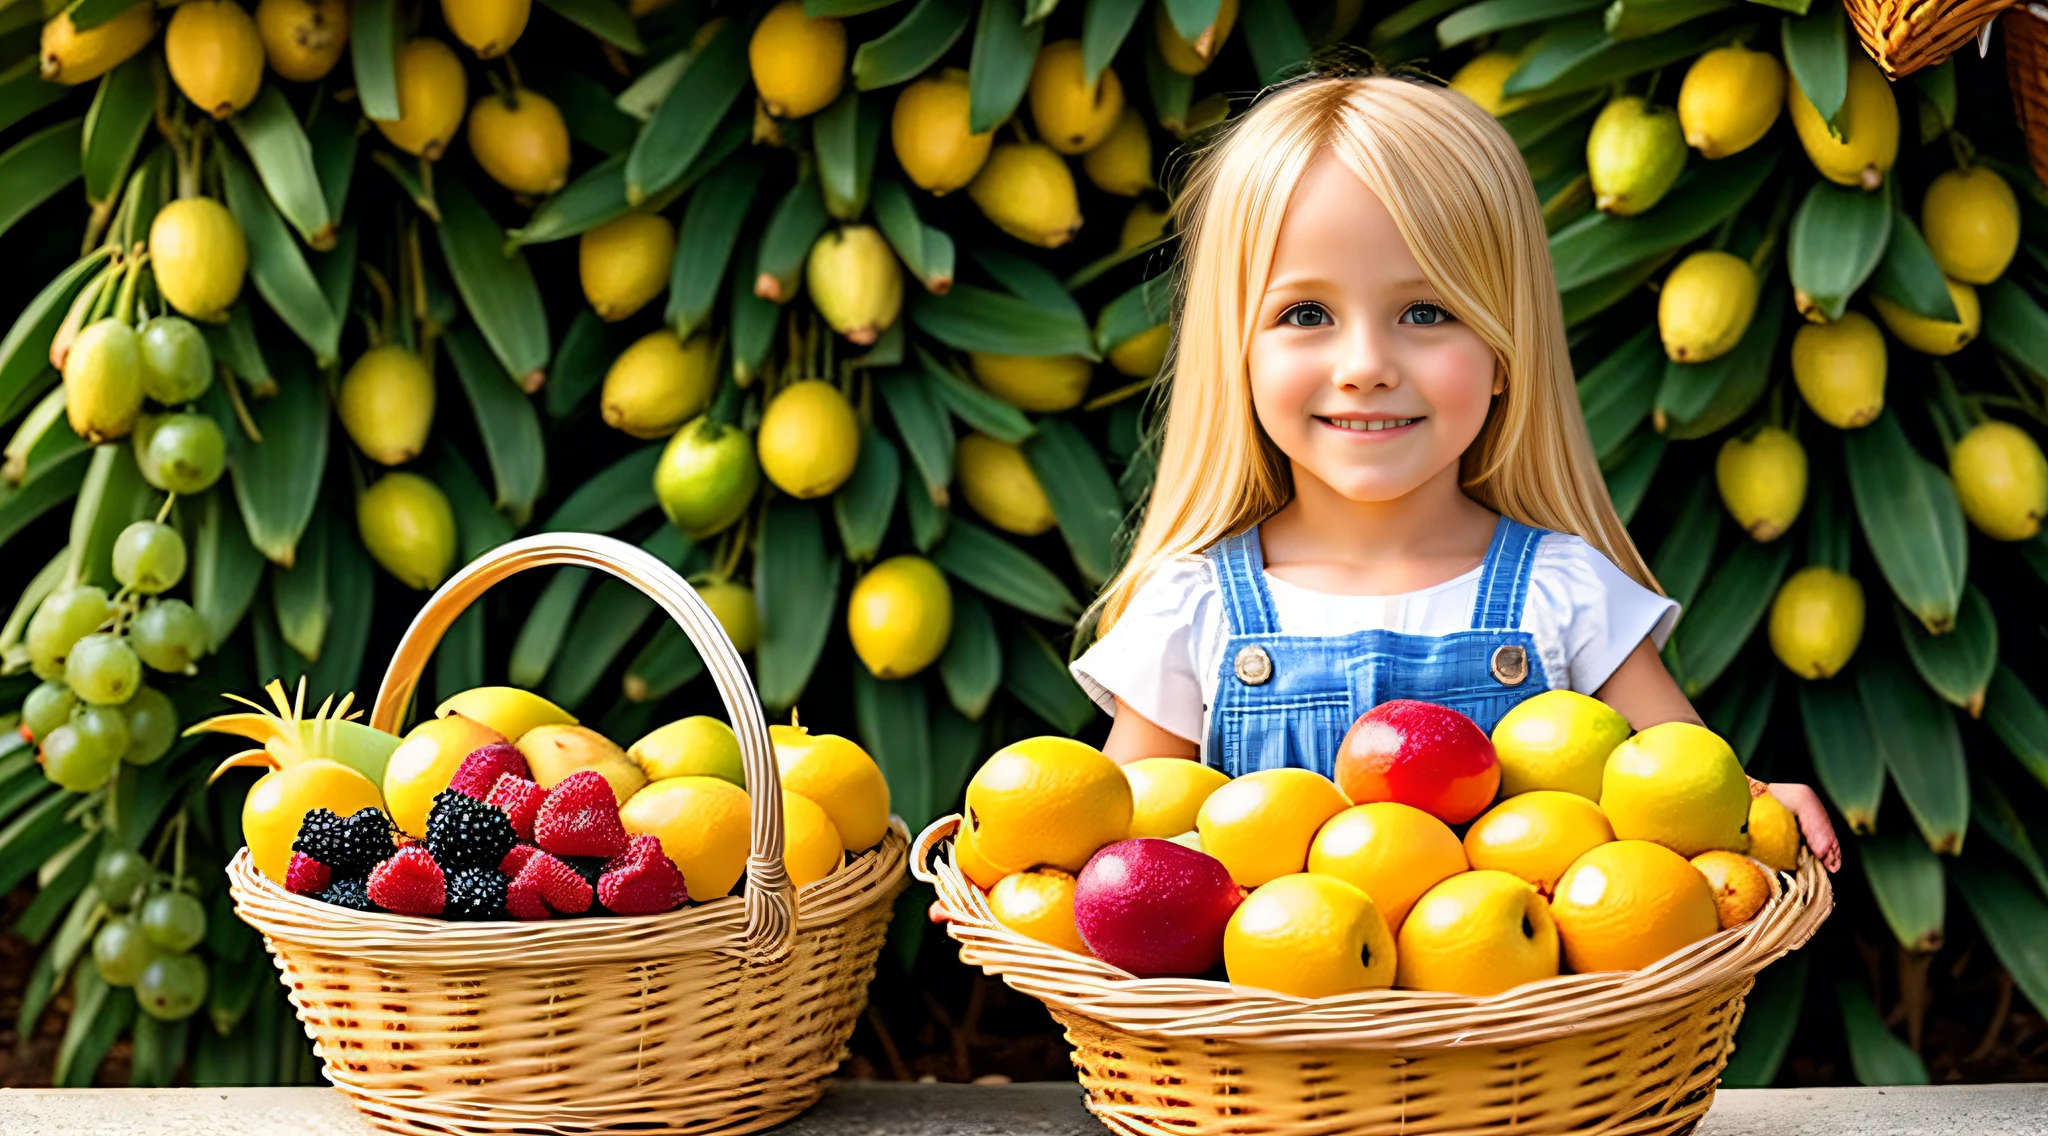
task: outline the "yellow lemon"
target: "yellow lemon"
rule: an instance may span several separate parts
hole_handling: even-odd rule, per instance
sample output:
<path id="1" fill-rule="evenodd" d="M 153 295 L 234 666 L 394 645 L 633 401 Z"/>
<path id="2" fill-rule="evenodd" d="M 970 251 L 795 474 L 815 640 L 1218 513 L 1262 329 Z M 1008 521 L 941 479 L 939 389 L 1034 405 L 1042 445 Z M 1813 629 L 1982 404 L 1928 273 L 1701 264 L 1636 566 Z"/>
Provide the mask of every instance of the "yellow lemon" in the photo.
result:
<path id="1" fill-rule="evenodd" d="M 1495 870 L 1475 870 L 1450 877 L 1424 893 L 1402 925 L 1398 941 L 1398 984 L 1403 987 L 1481 996 L 1493 994 L 1559 974 L 1559 933 L 1548 902 L 1532 884 L 1509 873 Z"/>
<path id="2" fill-rule="evenodd" d="M 1923 197 L 1920 221 L 1926 243 L 1945 276 L 1972 285 L 1990 284 L 2001 276 L 2017 250 L 2020 237 L 2020 216 L 2016 194 L 2001 176 L 1982 165 L 1942 172 L 1931 181 Z"/>
<path id="3" fill-rule="evenodd" d="M 579 725 L 549 724 L 532 727 L 515 743 L 528 762 L 534 782 L 544 789 L 551 789 L 573 774 L 584 770 L 595 771 L 605 778 L 617 800 L 623 804 L 648 783 L 648 779 L 642 769 L 614 742 L 593 730 Z"/>
<path id="4" fill-rule="evenodd" d="M 959 440 L 956 452 L 956 466 L 962 493 L 973 510 L 998 529 L 1024 536 L 1038 535 L 1052 528 L 1056 520 L 1045 492 L 1020 447 L 975 432 Z"/>
<path id="5" fill-rule="evenodd" d="M 1063 154 L 1078 155 L 1093 149 L 1111 134 L 1125 108 L 1121 83 L 1113 69 L 1105 67 L 1092 83 L 1086 75 L 1081 41 L 1067 38 L 1044 45 L 1039 51 L 1026 92 L 1033 119 L 1042 140 Z"/>
<path id="6" fill-rule="evenodd" d="M 819 498 L 836 490 L 850 477 L 857 462 L 861 427 L 851 404 L 835 385 L 815 379 L 794 383 L 775 395 L 763 413 L 756 440 L 758 457 L 763 473 L 781 490 L 799 499 Z"/>
<path id="7" fill-rule="evenodd" d="M 1322 825 L 1310 845 L 1306 865 L 1309 872 L 1343 879 L 1369 894 L 1390 927 L 1398 931 L 1414 904 L 1435 883 L 1469 869 L 1465 849 L 1445 823 L 1413 806 L 1392 802 L 1375 802 L 1347 808 Z"/>
<path id="8" fill-rule="evenodd" d="M 1587 168 L 1597 208 L 1612 215 L 1627 216 L 1648 211 L 1667 193 L 1684 167 L 1687 151 L 1678 116 L 1671 108 L 1651 105 L 1640 96 L 1623 96 L 1610 101 L 1593 122 L 1586 146 Z"/>
<path id="9" fill-rule="evenodd" d="M 124 10 L 107 21 L 81 32 L 74 24 L 69 6 L 45 23 L 40 34 L 39 73 L 43 80 L 72 86 L 95 79 L 131 57 L 149 43 L 156 31 L 155 4 L 143 1 Z"/>
<path id="10" fill-rule="evenodd" d="M 387 344 L 365 351 L 348 370 L 338 389 L 335 408 L 346 432 L 364 454 L 380 464 L 391 466 L 410 461 L 422 452 L 431 428 L 435 407 L 435 382 L 418 356 L 399 344 Z"/>
<path id="11" fill-rule="evenodd" d="M 1157 375 L 1163 365 L 1170 343 L 1170 326 L 1162 323 L 1137 334 L 1111 348 L 1107 354 L 1107 360 L 1121 373 L 1132 378 L 1148 378 Z"/>
<path id="12" fill-rule="evenodd" d="M 487 745 L 507 741 L 504 735 L 481 722 L 463 716 L 453 715 L 424 721 L 414 726 L 389 756 L 383 777 L 383 799 L 394 823 L 405 832 L 423 839 L 434 796 L 447 789 L 455 772 L 472 752 Z"/>
<path id="13" fill-rule="evenodd" d="M 456 551 L 456 532 L 452 508 L 440 487 L 412 472 L 396 471 L 387 473 L 362 493 L 357 504 L 358 528 L 367 551 L 385 569 L 407 586 L 426 591 L 438 586 L 451 569 Z"/>
<path id="14" fill-rule="evenodd" d="M 767 12 L 757 25 L 749 45 L 749 63 L 757 92 L 768 113 L 779 118 L 803 117 L 827 107 L 839 96 L 846 67 L 846 35 L 840 20 L 825 18 L 807 18 L 802 0 L 784 0 Z"/>
<path id="15" fill-rule="evenodd" d="M 2040 532 L 2044 516 L 2048 516 L 2048 459 L 2030 434 L 2012 423 L 1993 420 L 1972 427 L 1950 453 L 1950 471 L 1963 512 L 1978 529 L 1995 540 L 2014 541 L 2030 539 Z"/>
<path id="16" fill-rule="evenodd" d="M 805 276 L 813 304 L 834 330 L 855 344 L 869 346 L 896 321 L 902 302 L 902 274 L 892 249 L 878 230 L 868 225 L 848 225 L 823 234 L 807 256 Z"/>
<path id="17" fill-rule="evenodd" d="M 890 791 L 884 776 L 872 758 L 861 747 L 843 736 L 812 733 L 798 726 L 770 726 L 769 731 L 783 787 L 817 802 L 831 819 L 848 852 L 860 853 L 880 842 L 889 829 Z"/>
<path id="18" fill-rule="evenodd" d="M 1201 803 L 1211 794 L 1231 779 L 1222 771 L 1198 761 L 1181 758 L 1148 758 L 1124 764 L 1121 768 L 1130 784 L 1132 793 L 1132 817 L 1127 835 L 1132 838 L 1171 838 L 1194 829 Z"/>
<path id="19" fill-rule="evenodd" d="M 1722 446 L 1716 458 L 1716 481 L 1723 503 L 1741 528 L 1758 541 L 1772 541 L 1785 534 L 1802 509 L 1808 477 L 1806 452 L 1789 432 L 1774 426 L 1763 426 L 1746 436 L 1730 437 Z"/>
<path id="20" fill-rule="evenodd" d="M 481 59 L 489 59 L 504 54 L 521 36 L 529 20 L 531 0 L 440 0 L 444 20 L 452 33 Z"/>
<path id="21" fill-rule="evenodd" d="M 1118 251 L 1127 251 L 1152 242 L 1164 235 L 1171 222 L 1170 211 L 1158 207 L 1146 200 L 1140 200 L 1132 205 L 1120 229 Z"/>
<path id="22" fill-rule="evenodd" d="M 1303 873 L 1279 877 L 1255 889 L 1236 909 L 1225 928 L 1223 955 L 1229 982 L 1308 999 L 1392 985 L 1396 971 L 1396 949 L 1387 921 L 1362 889 L 1334 877 Z"/>
<path id="23" fill-rule="evenodd" d="M 1068 243 L 1083 225 L 1074 178 L 1064 159 L 1048 146 L 1038 143 L 1007 142 L 996 145 L 966 192 L 986 217 L 1004 231 L 1025 242 L 1049 249 Z"/>
<path id="24" fill-rule="evenodd" d="M 822 807 L 808 798 L 788 790 L 783 790 L 784 850 L 785 867 L 794 886 L 800 889 L 831 874 L 843 865 L 845 852 L 842 840 L 828 815 Z"/>
<path id="25" fill-rule="evenodd" d="M 1543 692 L 1517 704 L 1500 719 L 1491 737 L 1501 769 L 1501 796 L 1510 797 L 1536 790 L 1561 790 L 1595 801 L 1600 795 L 1602 773 L 1609 754 L 1631 733 L 1627 719 L 1603 702 L 1573 691 L 1561 689 Z"/>
<path id="26" fill-rule="evenodd" d="M 1837 674 L 1857 650 L 1864 629 L 1865 605 L 1862 587 L 1855 577 L 1823 565 L 1810 565 L 1792 574 L 1779 589 L 1769 612 L 1768 635 L 1774 654 L 1789 669 L 1804 679 L 1825 679 Z"/>
<path id="27" fill-rule="evenodd" d="M 1727 929 L 1747 922 L 1759 912 L 1772 896 L 1774 890 L 1769 875 L 1763 866 L 1748 856 L 1726 851 L 1710 851 L 1693 858 L 1690 863 L 1706 878 L 1712 891 L 1720 928 Z"/>
<path id="28" fill-rule="evenodd" d="M 250 788 L 242 808 L 242 832 L 255 867 L 275 882 L 284 884 L 293 854 L 292 846 L 306 814 L 316 808 L 325 808 L 342 817 L 383 804 L 376 785 L 354 768 L 333 760 L 313 759 L 268 772 Z"/>
<path id="29" fill-rule="evenodd" d="M 296 82 L 313 82 L 325 77 L 335 65 L 349 40 L 350 10 L 346 0 L 259 0 L 255 13 L 255 21 L 270 68 L 281 77 Z"/>
<path id="30" fill-rule="evenodd" d="M 759 632 L 758 606 L 752 588 L 729 580 L 705 582 L 694 587 L 739 653 L 746 654 L 758 646 Z"/>
<path id="31" fill-rule="evenodd" d="M 1529 882 L 1546 896 L 1552 894 L 1560 877 L 1585 851 L 1615 838 L 1605 814 L 1590 800 L 1575 793 L 1552 790 L 1535 790 L 1507 798 L 1479 818 L 1468 828 L 1462 845 L 1472 868 L 1501 870 Z"/>
<path id="32" fill-rule="evenodd" d="M 1595 847 L 1570 868 L 1561 881 L 1551 906 L 1567 962 L 1575 972 L 1629 971 L 1641 968 L 1721 929 L 1712 890 L 1705 876 L 1683 857 L 1663 845 L 1635 839 L 1625 839 Z"/>
<path id="33" fill-rule="evenodd" d="M 1155 186 L 1151 137 L 1142 115 L 1126 104 L 1110 131 L 1100 142 L 1085 152 L 1082 159 L 1084 173 L 1100 190 L 1122 196 L 1135 196 Z M 1112 76 L 1114 72 L 1104 71 L 1105 76 Z"/>
<path id="34" fill-rule="evenodd" d="M 1212 25 L 1191 41 L 1183 38 L 1173 24 L 1165 4 L 1161 2 L 1153 4 L 1155 41 L 1161 58 L 1173 70 L 1186 75 L 1200 75 L 1213 61 L 1232 30 L 1239 11 L 1239 0 L 1222 0 Z"/>
<path id="35" fill-rule="evenodd" d="M 404 152 L 437 161 L 460 125 L 468 102 L 466 75 L 459 59 L 446 44 L 430 37 L 411 40 L 397 51 L 395 76 L 401 116 L 396 120 L 371 119 L 385 138 Z"/>
<path id="36" fill-rule="evenodd" d="M 1077 356 L 1018 356 L 969 352 L 970 370 L 979 384 L 1006 402 L 1021 409 L 1036 412 L 1052 412 L 1070 409 L 1080 403 L 1092 376 L 1093 366 L 1087 359 Z"/>
<path id="37" fill-rule="evenodd" d="M 1791 372 L 1802 398 L 1821 420 L 1839 429 L 1854 429 L 1870 423 L 1883 409 L 1888 357 L 1883 336 L 1875 322 L 1860 312 L 1848 311 L 1832 322 L 1803 324 L 1795 334 L 1791 354 Z"/>
<path id="38" fill-rule="evenodd" d="M 1834 121 L 1835 133 L 1803 93 L 1794 75 L 1786 91 L 1795 131 L 1815 168 L 1830 181 L 1869 190 L 1878 189 L 1896 157 L 1899 143 L 1899 113 L 1889 83 L 1871 60 L 1860 52 L 1851 52 L 1846 97 Z"/>
<path id="39" fill-rule="evenodd" d="M 1743 851 L 1747 847 L 1746 826 L 1750 799 L 1748 781 L 1733 750 L 1715 733 L 1692 723 L 1669 722 L 1647 728 L 1619 746 L 1609 758 L 1604 774 L 1600 806 L 1619 841 L 1655 841 L 1686 857 L 1710 850 Z"/>
<path id="40" fill-rule="evenodd" d="M 740 749 L 733 729 L 720 719 L 702 715 L 695 715 L 671 722 L 645 735 L 628 748 L 626 755 L 639 765 L 651 782 L 682 776 L 713 776 L 745 788 L 745 776 Z"/>
<path id="41" fill-rule="evenodd" d="M 980 170 L 993 144 L 993 131 L 973 132 L 969 129 L 969 88 L 967 72 L 958 68 L 947 68 L 912 81 L 897 98 L 891 117 L 891 142 L 901 168 L 914 184 L 939 196 L 966 186 Z"/>
<path id="42" fill-rule="evenodd" d="M 952 627 L 952 597 L 944 576 L 930 560 L 914 555 L 899 555 L 878 563 L 855 584 L 848 603 L 847 618 L 849 635 L 855 652 L 877 679 L 907 678 L 935 662 L 946 646 Z"/>
<path id="43" fill-rule="evenodd" d="M 1127 838 L 1132 814 L 1132 786 L 1119 767 L 1094 747 L 1071 739 L 1050 736 L 1025 739 L 997 751 L 975 772 L 966 789 L 964 829 L 971 829 L 974 849 L 980 860 L 1005 874 L 1045 865 L 1077 873 L 1101 846 Z"/>
<path id="44" fill-rule="evenodd" d="M 1076 880 L 1073 875 L 1055 868 L 1041 867 L 1007 875 L 991 888 L 988 899 L 991 912 L 1000 923 L 1026 937 L 1083 955 L 1091 954 L 1078 931 L 1074 911 Z"/>
<path id="45" fill-rule="evenodd" d="M 469 689 L 447 698 L 435 708 L 436 718 L 459 715 L 486 726 L 516 744 L 530 729 L 545 725 L 576 725 L 577 718 L 545 698 L 526 690 L 508 686 L 488 686 Z"/>
<path id="46" fill-rule="evenodd" d="M 1522 108 L 1528 103 L 1525 97 L 1505 98 L 1502 93 L 1505 82 L 1522 64 L 1518 54 L 1497 50 L 1479 53 L 1452 74 L 1449 86 L 1470 98 L 1483 109 L 1497 118 Z"/>
<path id="47" fill-rule="evenodd" d="M 1704 250 L 1689 254 L 1667 277 L 1659 294 L 1658 321 L 1660 335 L 1668 357 L 1675 362 L 1701 363 L 1723 356 L 1740 341 L 1754 314 L 1758 296 L 1758 281 L 1748 262 L 1727 252 Z"/>
<path id="48" fill-rule="evenodd" d="M 1735 44 L 1704 52 L 1688 67 L 1677 101 L 1677 113 L 1687 143 L 1710 160 L 1741 152 L 1761 139 L 1773 125 L 1785 101 L 1785 69 L 1775 56 Z"/>
<path id="49" fill-rule="evenodd" d="M 584 294 L 598 317 L 611 323 L 629 317 L 662 292 L 667 285 L 675 251 L 675 226 L 665 217 L 657 213 L 632 212 L 583 233 L 579 241 L 579 273 Z"/>
<path id="50" fill-rule="evenodd" d="M 648 333 L 624 350 L 607 370 L 600 398 L 601 413 L 606 424 L 639 439 L 666 437 L 708 407 L 716 385 L 717 346 L 707 334 L 699 333 L 684 341 L 666 327 Z"/>
<path id="51" fill-rule="evenodd" d="M 964 876 L 984 891 L 990 890 L 1007 874 L 981 856 L 974 846 L 971 827 L 963 822 L 956 831 L 954 843 L 954 852 L 956 864 Z"/>
<path id="52" fill-rule="evenodd" d="M 217 119 L 225 118 L 248 106 L 260 88 L 265 59 L 262 40 L 254 21 L 236 0 L 184 0 L 174 11 L 165 33 L 165 58 L 171 78 L 194 105 Z"/>
<path id="53" fill-rule="evenodd" d="M 688 897 L 698 903 L 728 895 L 743 873 L 750 846 L 750 798 L 747 792 L 722 779 L 704 776 L 685 776 L 653 782 L 638 790 L 620 809 L 620 820 L 630 835 L 653 835 L 660 840 L 664 853 L 682 872 Z"/>
<path id="54" fill-rule="evenodd" d="M 1253 888 L 1277 878 L 1304 871 L 1312 841 L 1324 824 L 1350 805 L 1333 781 L 1309 769 L 1276 767 L 1242 775 L 1210 794 L 1198 811 L 1197 824 L 1205 852 L 1221 861 L 1240 885 Z"/>
<path id="55" fill-rule="evenodd" d="M 1872 301 L 1887 329 L 1905 345 L 1925 354 L 1940 356 L 1953 354 L 1975 339 L 1981 327 L 1981 307 L 1974 288 L 1967 284 L 1944 278 L 1948 293 L 1959 318 L 1955 322 L 1931 319 L 1894 302 L 1885 296 L 1873 294 Z"/>
<path id="56" fill-rule="evenodd" d="M 1802 839 L 1796 816 L 1783 804 L 1767 792 L 1752 797 L 1749 814 L 1750 856 L 1771 869 L 1789 872 L 1796 871 Z"/>
<path id="57" fill-rule="evenodd" d="M 239 295 L 248 260 L 245 236 L 229 211 L 216 200 L 193 196 L 169 203 L 154 216 L 149 233 L 150 266 L 159 292 L 171 306 L 189 317 L 218 323 Z"/>
<path id="58" fill-rule="evenodd" d="M 530 89 L 520 88 L 480 99 L 470 112 L 467 130 L 468 147 L 486 174 L 513 193 L 536 197 L 554 193 L 566 183 L 570 164 L 570 140 L 565 120 L 553 102 Z"/>

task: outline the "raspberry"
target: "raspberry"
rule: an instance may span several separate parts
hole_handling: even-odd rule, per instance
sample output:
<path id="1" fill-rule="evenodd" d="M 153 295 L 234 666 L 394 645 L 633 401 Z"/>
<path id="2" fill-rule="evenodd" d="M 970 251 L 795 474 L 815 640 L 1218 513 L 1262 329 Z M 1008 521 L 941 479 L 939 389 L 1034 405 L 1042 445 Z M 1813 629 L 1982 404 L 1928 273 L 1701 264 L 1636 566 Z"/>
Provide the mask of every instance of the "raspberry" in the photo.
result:
<path id="1" fill-rule="evenodd" d="M 397 850 L 394 834 L 395 829 L 389 817 L 375 806 L 356 811 L 342 822 L 342 834 L 336 858 L 330 859 L 311 853 L 331 867 L 336 874 L 346 876 L 364 876 L 375 866 L 392 857 Z"/>
<path id="2" fill-rule="evenodd" d="M 426 849 L 446 869 L 496 866 L 517 841 L 513 826 L 503 813 L 476 798 L 451 788 L 434 797 L 426 828 Z"/>
<path id="3" fill-rule="evenodd" d="M 579 914 L 589 910 L 593 897 L 593 889 L 574 869 L 554 856 L 542 852 L 529 858 L 509 886 L 506 905 L 509 912 L 518 919 L 547 919 L 550 913 Z"/>
<path id="4" fill-rule="evenodd" d="M 367 881 L 367 896 L 379 906 L 397 913 L 413 915 L 438 915 L 443 911 L 446 899 L 446 878 L 442 869 L 424 848 L 415 845 L 402 849 L 372 870 Z"/>
<path id="5" fill-rule="evenodd" d="M 289 864 L 285 884 L 287 890 L 298 895 L 316 895 L 327 890 L 333 881 L 330 867 L 303 852 L 295 852 Z"/>
<path id="6" fill-rule="evenodd" d="M 625 850 L 629 840 L 620 820 L 617 800 L 609 783 L 602 775 L 592 770 L 582 770 L 564 779 L 550 792 L 537 813 L 534 826 L 536 842 L 542 849 L 557 855 L 611 857 Z"/>
<path id="7" fill-rule="evenodd" d="M 515 746 L 508 742 L 490 743 L 471 752 L 462 762 L 451 779 L 448 788 L 478 800 L 484 800 L 502 775 L 509 773 L 521 778 L 531 778 L 531 771 L 525 758 Z"/>
<path id="8" fill-rule="evenodd" d="M 457 870 L 447 875 L 447 896 L 444 915 L 453 919 L 492 920 L 505 918 L 508 881 L 496 869 L 488 867 L 471 867 Z"/>
<path id="9" fill-rule="evenodd" d="M 330 867 L 344 859 L 345 825 L 344 819 L 326 808 L 315 808 L 305 814 L 291 847 L 295 853 L 302 853 Z"/>
<path id="10" fill-rule="evenodd" d="M 521 840 L 532 841 L 536 814 L 547 793 L 533 782 L 518 774 L 506 773 L 501 775 L 485 799 L 485 803 L 502 810 L 510 821 L 515 832 Z"/>
<path id="11" fill-rule="evenodd" d="M 380 908 L 369 897 L 365 881 L 360 878 L 336 879 L 329 888 L 319 894 L 318 898 L 325 902 L 361 912 L 376 912 Z"/>
<path id="12" fill-rule="evenodd" d="M 596 891 L 607 910 L 624 915 L 663 913 L 681 906 L 688 898 L 683 874 L 665 854 L 658 838 L 649 834 L 633 838 L 627 850 L 606 864 Z"/>
<path id="13" fill-rule="evenodd" d="M 509 878 L 516 877 L 530 858 L 541 853 L 539 849 L 531 844 L 516 844 L 498 864 L 498 871 Z"/>

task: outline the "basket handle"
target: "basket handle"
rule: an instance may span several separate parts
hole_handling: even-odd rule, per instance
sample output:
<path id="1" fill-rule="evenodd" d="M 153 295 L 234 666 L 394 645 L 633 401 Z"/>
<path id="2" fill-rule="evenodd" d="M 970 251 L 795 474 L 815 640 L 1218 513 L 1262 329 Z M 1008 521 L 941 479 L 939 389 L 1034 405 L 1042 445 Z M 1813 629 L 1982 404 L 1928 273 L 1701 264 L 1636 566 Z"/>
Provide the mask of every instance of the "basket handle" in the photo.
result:
<path id="1" fill-rule="evenodd" d="M 372 727 L 395 734 L 426 662 L 451 624 L 491 585 L 521 571 L 555 564 L 602 570 L 645 593 L 684 630 L 714 680 L 738 740 L 751 806 L 750 853 L 746 868 L 744 943 L 749 949 L 774 954 L 786 948 L 793 938 L 795 894 L 784 865 L 784 821 L 778 767 L 751 676 L 731 640 L 693 587 L 661 560 L 632 544 L 597 534 L 558 532 L 529 536 L 500 545 L 460 569 L 427 599 L 402 637 L 380 686 L 370 720 Z"/>

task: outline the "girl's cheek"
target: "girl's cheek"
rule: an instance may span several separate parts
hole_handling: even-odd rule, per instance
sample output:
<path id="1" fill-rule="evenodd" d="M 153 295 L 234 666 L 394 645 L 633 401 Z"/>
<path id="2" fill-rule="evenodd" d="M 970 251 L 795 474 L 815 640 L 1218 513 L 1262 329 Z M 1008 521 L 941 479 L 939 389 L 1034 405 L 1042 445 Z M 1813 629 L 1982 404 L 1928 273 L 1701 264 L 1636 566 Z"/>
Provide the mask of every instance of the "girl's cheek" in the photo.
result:
<path id="1" fill-rule="evenodd" d="M 1491 405 L 1497 363 L 1490 349 L 1474 335 L 1472 343 L 1457 342 L 1438 346 L 1417 362 L 1418 383 L 1433 411 L 1452 434 L 1463 436 L 1458 448 L 1476 438 Z"/>

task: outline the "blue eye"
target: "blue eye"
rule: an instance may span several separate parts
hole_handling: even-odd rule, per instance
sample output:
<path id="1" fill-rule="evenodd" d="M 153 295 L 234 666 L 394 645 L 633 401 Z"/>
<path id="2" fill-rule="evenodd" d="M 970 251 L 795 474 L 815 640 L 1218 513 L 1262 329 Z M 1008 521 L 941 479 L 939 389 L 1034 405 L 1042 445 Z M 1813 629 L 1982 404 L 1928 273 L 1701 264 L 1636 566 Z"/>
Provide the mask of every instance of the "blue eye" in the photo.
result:
<path id="1" fill-rule="evenodd" d="M 1433 326 L 1453 321 L 1455 317 L 1445 308 L 1432 302 L 1419 302 L 1409 306 L 1402 314 L 1401 322 L 1416 326 Z"/>
<path id="2" fill-rule="evenodd" d="M 1328 310 L 1318 303 L 1307 302 L 1293 306 L 1282 313 L 1280 320 L 1282 324 L 1307 328 L 1328 326 L 1333 320 Z"/>

